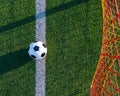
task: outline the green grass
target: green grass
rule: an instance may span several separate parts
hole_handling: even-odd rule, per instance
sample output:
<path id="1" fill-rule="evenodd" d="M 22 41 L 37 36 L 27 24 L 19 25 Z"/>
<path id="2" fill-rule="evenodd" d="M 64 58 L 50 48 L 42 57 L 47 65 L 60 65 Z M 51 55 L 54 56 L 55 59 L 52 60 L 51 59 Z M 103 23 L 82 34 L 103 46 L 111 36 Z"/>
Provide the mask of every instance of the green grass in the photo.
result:
<path id="1" fill-rule="evenodd" d="M 46 95 L 49 96 L 89 96 L 89 92 L 91 83 L 96 67 L 99 57 L 101 46 L 102 26 L 102 17 L 101 2 L 98 0 L 47 0 L 47 35 L 46 33 L 48 52 L 46 66 Z"/>
<path id="2" fill-rule="evenodd" d="M 34 38 L 35 32 L 34 34 L 35 26 L 35 21 L 34 17 L 35 11 L 35 2 L 31 0 L 3 0 L 1 1 L 0 2 L 0 45 L 0 69 L 0 96 L 34 96 L 35 92 L 34 93 L 35 88 L 34 84 L 35 82 L 34 77 L 35 79 L 35 67 L 34 63 L 29 57 L 27 53 L 27 49 L 30 42 L 34 40 Z"/>
<path id="3" fill-rule="evenodd" d="M 89 92 L 91 83 L 93 76 L 99 57 L 101 45 L 102 26 L 101 2 L 98 0 L 47 0 L 46 4 L 47 6 L 47 33 L 46 35 L 48 51 L 46 66 L 46 95 L 49 96 L 89 96 Z M 35 62 L 29 58 L 27 52 L 27 48 L 30 42 L 34 41 L 35 19 L 34 21 L 35 7 L 35 2 L 31 0 L 2 0 L 0 3 L 0 45 L 1 43 L 0 50 L 0 96 L 34 96 L 35 92 Z"/>

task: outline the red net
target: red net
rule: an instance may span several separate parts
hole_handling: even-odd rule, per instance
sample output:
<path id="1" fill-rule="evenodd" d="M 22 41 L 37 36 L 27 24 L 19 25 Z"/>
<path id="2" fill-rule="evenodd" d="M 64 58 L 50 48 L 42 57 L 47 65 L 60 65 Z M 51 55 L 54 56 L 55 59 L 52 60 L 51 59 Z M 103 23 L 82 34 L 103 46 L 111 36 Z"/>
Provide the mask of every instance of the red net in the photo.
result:
<path id="1" fill-rule="evenodd" d="M 103 26 L 102 43 L 102 47 L 100 57 L 97 68 L 96 67 L 96 72 L 95 72 L 91 86 L 90 92 L 90 96 L 120 96 L 120 0 L 100 0 L 102 1 L 103 19 Z"/>

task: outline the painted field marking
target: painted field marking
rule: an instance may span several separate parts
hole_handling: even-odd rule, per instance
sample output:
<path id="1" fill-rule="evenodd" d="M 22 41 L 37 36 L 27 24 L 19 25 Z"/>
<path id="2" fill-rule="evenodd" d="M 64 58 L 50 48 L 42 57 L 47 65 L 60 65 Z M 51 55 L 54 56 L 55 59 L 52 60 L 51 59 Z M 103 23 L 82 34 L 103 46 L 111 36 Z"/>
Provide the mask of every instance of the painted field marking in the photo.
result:
<path id="1" fill-rule="evenodd" d="M 36 41 L 41 41 L 45 43 L 46 43 L 46 38 L 45 40 L 46 32 L 46 0 L 36 0 L 36 31 L 35 29 L 36 33 Z M 35 96 L 45 96 L 45 74 L 46 76 L 45 71 L 45 59 L 41 59 L 43 60 L 37 60 L 36 63 L 36 72 L 35 76 L 36 74 L 35 79 L 35 83 L 36 81 L 35 85 L 36 89 L 35 87 Z M 40 18 L 41 17 L 43 18 Z"/>

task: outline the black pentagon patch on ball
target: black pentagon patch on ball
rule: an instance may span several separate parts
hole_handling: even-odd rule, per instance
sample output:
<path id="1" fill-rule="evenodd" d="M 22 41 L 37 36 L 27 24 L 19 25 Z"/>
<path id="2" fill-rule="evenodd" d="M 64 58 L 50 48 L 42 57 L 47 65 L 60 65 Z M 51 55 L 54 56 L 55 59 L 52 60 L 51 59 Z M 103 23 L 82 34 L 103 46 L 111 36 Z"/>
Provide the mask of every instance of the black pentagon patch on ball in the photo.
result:
<path id="1" fill-rule="evenodd" d="M 45 49 L 46 47 L 46 46 L 43 42 L 42 46 L 43 45 Z"/>
<path id="2" fill-rule="evenodd" d="M 39 51 L 39 46 L 35 46 L 33 49 L 36 51 Z"/>
<path id="3" fill-rule="evenodd" d="M 32 58 L 37 58 L 33 55 L 31 55 Z"/>
<path id="4" fill-rule="evenodd" d="M 43 53 L 42 52 L 41 57 L 44 57 L 45 55 L 45 53 Z"/>

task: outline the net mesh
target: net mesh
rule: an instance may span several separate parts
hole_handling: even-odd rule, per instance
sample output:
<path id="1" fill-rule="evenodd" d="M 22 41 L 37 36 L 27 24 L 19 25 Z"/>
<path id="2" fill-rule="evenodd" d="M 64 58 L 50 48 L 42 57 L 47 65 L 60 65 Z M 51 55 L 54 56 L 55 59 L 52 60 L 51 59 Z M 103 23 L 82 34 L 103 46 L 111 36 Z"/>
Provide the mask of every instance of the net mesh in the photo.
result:
<path id="1" fill-rule="evenodd" d="M 90 90 L 90 96 L 120 96 L 120 0 L 100 0 L 102 1 L 103 19 L 103 25 L 102 42 L 102 47 L 100 55 L 100 59 L 99 59 L 95 74 L 94 75 Z"/>

